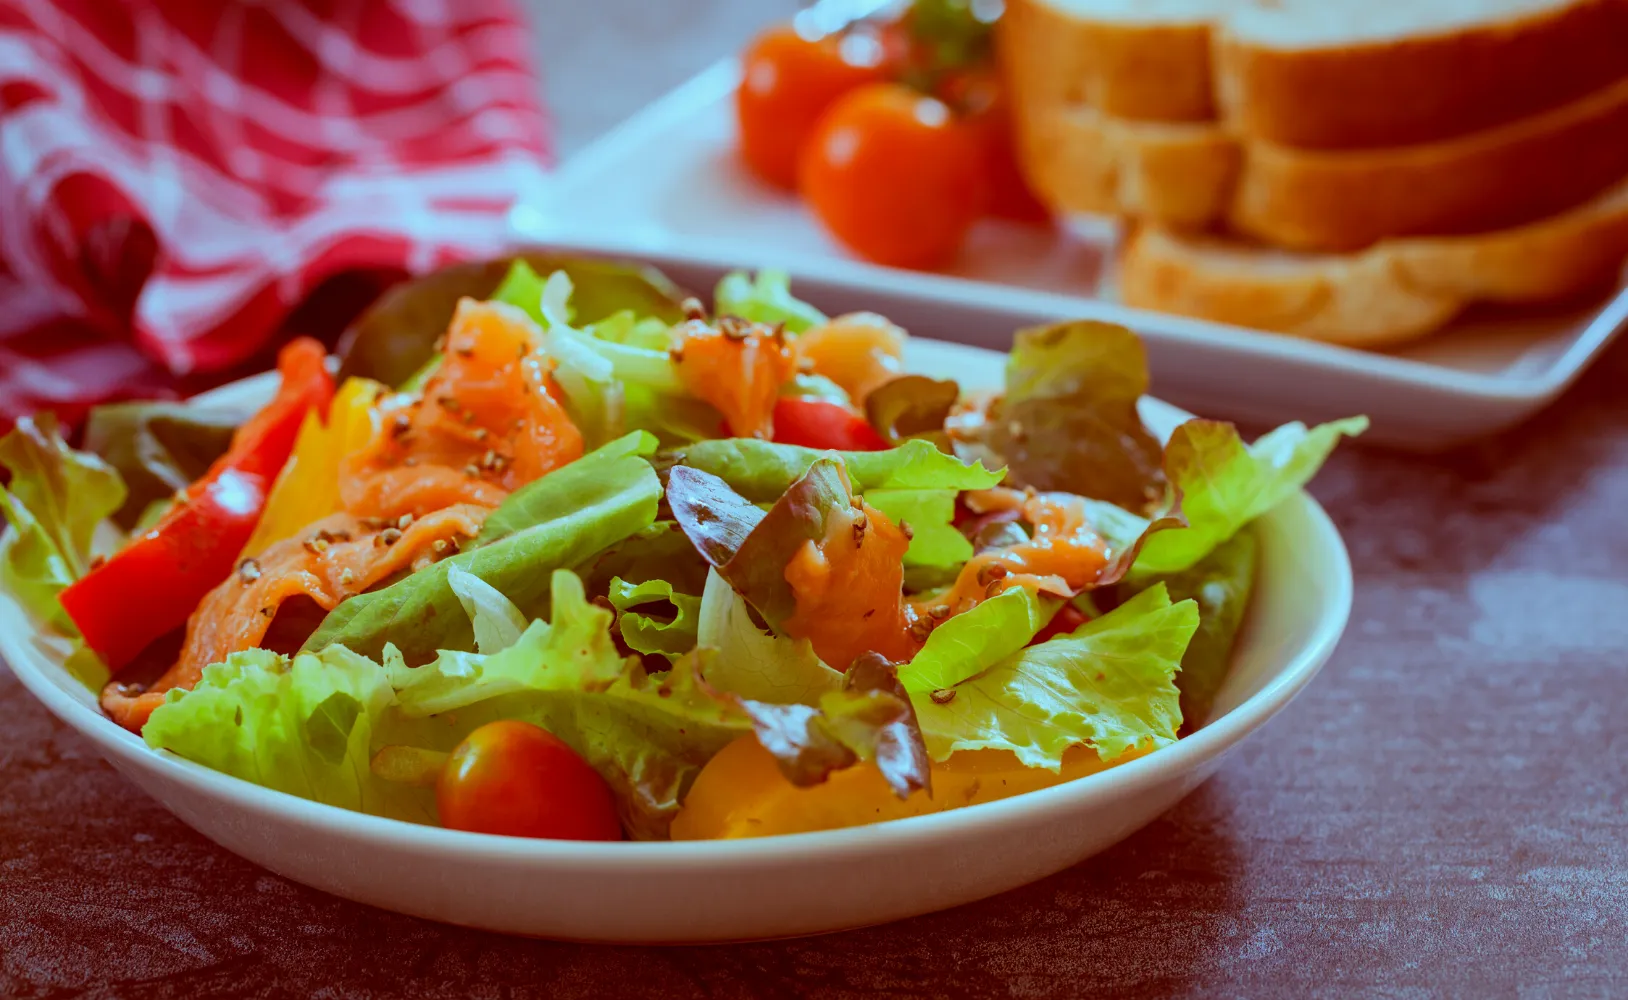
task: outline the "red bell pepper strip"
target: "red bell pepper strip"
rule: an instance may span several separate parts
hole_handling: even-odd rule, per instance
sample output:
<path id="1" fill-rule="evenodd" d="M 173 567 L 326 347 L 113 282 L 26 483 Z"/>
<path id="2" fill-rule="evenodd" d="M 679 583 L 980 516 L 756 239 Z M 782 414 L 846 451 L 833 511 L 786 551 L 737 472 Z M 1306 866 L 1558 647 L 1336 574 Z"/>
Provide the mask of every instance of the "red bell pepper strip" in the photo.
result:
<path id="1" fill-rule="evenodd" d="M 184 624 L 203 597 L 233 571 L 236 558 L 254 530 L 274 478 L 288 460 L 305 413 L 314 407 L 325 414 L 335 387 L 325 367 L 325 349 L 315 340 L 300 338 L 284 347 L 278 357 L 281 385 L 275 398 L 237 431 L 226 454 L 215 462 L 206 475 L 191 485 L 158 523 L 60 594 L 60 601 L 90 647 L 115 671 L 128 664 L 153 640 Z"/>
<path id="2" fill-rule="evenodd" d="M 847 451 L 878 451 L 888 449 L 891 445 L 862 418 L 839 404 L 823 400 L 783 397 L 776 401 L 773 411 L 773 438 L 774 442 L 814 448 Z"/>

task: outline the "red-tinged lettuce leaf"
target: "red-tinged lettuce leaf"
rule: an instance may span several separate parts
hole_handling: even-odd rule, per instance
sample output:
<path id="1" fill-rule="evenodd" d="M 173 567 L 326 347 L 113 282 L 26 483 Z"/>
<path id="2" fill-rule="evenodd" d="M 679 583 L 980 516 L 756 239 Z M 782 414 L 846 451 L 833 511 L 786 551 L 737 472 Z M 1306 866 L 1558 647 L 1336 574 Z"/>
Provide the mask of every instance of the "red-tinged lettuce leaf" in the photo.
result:
<path id="1" fill-rule="evenodd" d="M 873 652 L 857 658 L 845 676 L 843 689 L 821 695 L 818 708 L 800 704 L 741 703 L 753 722 L 758 741 L 774 756 L 787 779 L 798 786 L 822 783 L 831 773 L 864 761 L 874 761 L 891 788 L 901 800 L 920 788 L 930 789 L 930 766 L 922 734 L 910 698 L 898 679 L 896 666 Z"/>
<path id="2" fill-rule="evenodd" d="M 839 460 L 819 459 L 793 483 L 766 514 L 734 492 L 721 478 L 684 466 L 675 466 L 670 473 L 667 496 L 677 520 L 700 552 L 715 565 L 723 578 L 755 608 L 773 628 L 795 613 L 795 597 L 784 570 L 806 541 L 822 542 L 827 536 L 829 515 L 849 507 L 851 493 Z"/>
<path id="3" fill-rule="evenodd" d="M 164 402 L 128 402 L 97 406 L 90 411 L 85 427 L 84 445 L 119 472 L 128 490 L 124 502 L 113 517 L 123 527 L 130 530 L 152 503 L 166 501 L 198 479 L 226 451 L 237 428 L 253 413 L 253 407 Z"/>
<path id="4" fill-rule="evenodd" d="M 432 358 L 434 341 L 445 332 L 458 299 L 465 296 L 483 300 L 492 297 L 516 260 L 524 260 L 536 274 L 544 276 L 561 269 L 572 279 L 574 320 L 582 325 L 595 322 L 626 309 L 640 317 L 654 316 L 671 323 L 683 318 L 679 304 L 686 294 L 657 270 L 628 262 L 585 258 L 536 251 L 489 260 L 452 265 L 391 288 L 347 330 L 340 342 L 341 376 L 366 376 L 389 385 L 401 385 Z"/>
<path id="5" fill-rule="evenodd" d="M 764 512 L 736 493 L 720 477 L 686 466 L 677 466 L 670 469 L 665 495 L 676 521 L 695 549 L 713 566 L 722 566 L 733 558 L 750 534 L 764 518 Z"/>
<path id="6" fill-rule="evenodd" d="M 773 628 L 795 613 L 795 596 L 784 572 L 792 559 L 806 542 L 822 543 L 828 535 L 831 514 L 849 509 L 852 495 L 840 461 L 821 458 L 789 488 L 751 532 L 728 562 L 718 567 L 720 574 L 762 614 Z"/>
<path id="7" fill-rule="evenodd" d="M 1137 335 L 1122 327 L 1091 321 L 1076 321 L 1018 332 L 1008 364 L 1006 394 L 990 409 L 987 443 L 1007 461 L 1011 480 L 1018 485 L 1073 493 L 1114 503 L 1129 510 L 1144 511 L 1165 495 L 1161 445 L 1143 426 L 1136 404 L 1149 386 L 1145 352 Z"/>
<path id="8" fill-rule="evenodd" d="M 931 441 L 942 449 L 948 451 L 948 438 L 944 430 L 945 422 L 960 395 L 959 386 L 954 381 L 938 380 L 919 375 L 907 375 L 888 382 L 866 396 L 865 407 L 868 422 L 890 445 L 899 446 L 909 439 L 918 437 Z"/>

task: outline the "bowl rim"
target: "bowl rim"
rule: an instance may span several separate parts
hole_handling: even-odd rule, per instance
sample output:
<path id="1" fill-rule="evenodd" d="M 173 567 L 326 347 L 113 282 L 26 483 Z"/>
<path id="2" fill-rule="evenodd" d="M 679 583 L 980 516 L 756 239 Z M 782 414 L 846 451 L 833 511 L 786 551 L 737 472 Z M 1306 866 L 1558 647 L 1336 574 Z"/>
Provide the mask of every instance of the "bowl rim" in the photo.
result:
<path id="1" fill-rule="evenodd" d="M 777 865 L 791 858 L 828 860 L 889 849 L 906 849 L 993 828 L 1024 825 L 1136 793 L 1194 771 L 1231 748 L 1284 708 L 1312 679 L 1335 649 L 1349 620 L 1355 590 L 1350 558 L 1340 533 L 1321 506 L 1302 490 L 1264 517 L 1272 517 L 1294 505 L 1310 521 L 1311 533 L 1326 550 L 1332 565 L 1327 596 L 1318 606 L 1308 641 L 1293 651 L 1256 693 L 1191 734 L 1142 757 L 1084 777 L 988 803 L 848 828 L 729 840 L 585 842 L 518 838 L 451 830 L 368 814 L 270 789 L 147 746 L 142 739 L 58 686 L 44 671 L 62 668 L 31 640 L 50 634 L 46 625 L 32 619 L 4 585 L 0 583 L 0 653 L 22 685 L 56 717 L 94 743 L 111 764 L 121 762 L 253 815 L 273 817 L 325 835 L 425 854 L 479 855 L 488 862 L 611 866 L 624 870 L 653 871 L 679 866 L 710 868 L 720 863 L 747 867 Z M 262 373 L 194 398 L 202 404 L 258 388 L 271 373 Z M 998 355 L 981 347 L 915 338 L 951 354 Z M 1190 418 L 1186 411 L 1149 396 L 1143 399 L 1165 420 Z M 12 544 L 13 532 L 0 536 L 0 556 Z"/>

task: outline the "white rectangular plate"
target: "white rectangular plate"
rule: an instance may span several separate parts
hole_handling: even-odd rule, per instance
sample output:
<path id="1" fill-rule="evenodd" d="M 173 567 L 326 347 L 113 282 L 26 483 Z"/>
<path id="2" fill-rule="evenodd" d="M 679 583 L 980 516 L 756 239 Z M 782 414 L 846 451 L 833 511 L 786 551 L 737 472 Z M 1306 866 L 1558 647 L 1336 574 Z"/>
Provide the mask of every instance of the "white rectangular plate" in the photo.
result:
<path id="1" fill-rule="evenodd" d="M 652 105 L 565 164 L 539 201 L 518 207 L 511 218 L 516 239 L 652 258 L 783 267 L 794 275 L 797 287 L 830 289 L 820 302 L 826 309 L 867 308 L 885 313 L 917 334 L 1005 350 L 1016 326 L 1068 318 L 1096 318 L 1131 326 L 1147 343 L 1157 394 L 1198 412 L 1250 422 L 1317 421 L 1366 412 L 1374 423 L 1367 440 L 1420 449 L 1446 448 L 1520 422 L 1560 394 L 1628 321 L 1628 288 L 1593 308 L 1540 312 L 1475 312 L 1441 334 L 1391 353 L 1364 352 L 1235 327 L 1127 308 L 1098 296 L 1109 256 L 1104 238 L 994 222 L 980 223 L 956 264 L 942 274 L 903 271 L 862 263 L 834 244 L 794 198 L 766 189 L 737 166 L 731 96 L 739 70 L 731 59 L 714 67 Z"/>

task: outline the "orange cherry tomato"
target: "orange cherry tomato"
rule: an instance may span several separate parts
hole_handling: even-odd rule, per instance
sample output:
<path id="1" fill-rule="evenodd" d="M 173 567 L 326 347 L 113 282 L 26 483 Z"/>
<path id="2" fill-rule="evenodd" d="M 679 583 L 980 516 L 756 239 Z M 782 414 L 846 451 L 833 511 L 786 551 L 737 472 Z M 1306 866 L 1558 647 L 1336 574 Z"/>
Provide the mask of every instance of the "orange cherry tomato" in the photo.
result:
<path id="1" fill-rule="evenodd" d="M 952 259 L 984 205 L 983 151 L 976 134 L 964 126 L 943 102 L 898 85 L 872 84 L 846 94 L 825 114 L 803 153 L 799 177 L 803 196 L 822 223 L 851 250 L 875 262 L 898 267 L 933 268 Z"/>
<path id="2" fill-rule="evenodd" d="M 885 53 L 877 40 L 866 36 L 829 36 L 811 42 L 789 27 L 779 27 L 762 34 L 743 55 L 743 77 L 735 95 L 741 151 L 748 167 L 763 180 L 790 191 L 796 187 L 798 155 L 822 113 L 841 95 L 859 86 L 886 78 Z"/>
<path id="3" fill-rule="evenodd" d="M 437 804 L 442 825 L 450 829 L 512 836 L 572 840 L 620 840 L 621 831 L 611 793 L 603 778 L 561 740 L 537 726 L 517 721 L 499 721 L 476 728 L 453 752 L 437 781 Z"/>

